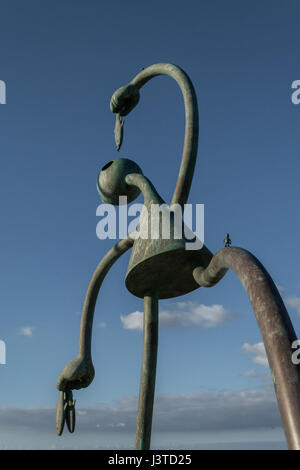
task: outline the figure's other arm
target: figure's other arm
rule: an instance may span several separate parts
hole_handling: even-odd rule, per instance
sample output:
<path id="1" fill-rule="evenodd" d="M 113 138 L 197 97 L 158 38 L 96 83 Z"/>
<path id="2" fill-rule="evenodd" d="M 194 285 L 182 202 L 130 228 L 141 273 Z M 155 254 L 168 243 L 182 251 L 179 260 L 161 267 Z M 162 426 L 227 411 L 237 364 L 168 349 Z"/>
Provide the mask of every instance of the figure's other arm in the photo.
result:
<path id="1" fill-rule="evenodd" d="M 279 293 L 271 277 L 256 257 L 246 250 L 236 247 L 226 247 L 217 252 L 213 257 L 207 268 L 195 268 L 193 274 L 196 281 L 200 286 L 207 287 L 214 286 L 225 274 L 228 269 L 232 269 L 236 273 L 246 290 L 250 300 L 261 332 L 271 371 L 279 407 L 289 449 L 300 449 L 300 365 L 292 363 L 292 344 L 296 339 L 296 335 L 286 309 Z"/>
<path id="2" fill-rule="evenodd" d="M 61 391 L 84 388 L 88 386 L 92 381 L 95 375 L 91 354 L 91 347 L 92 329 L 95 306 L 100 288 L 105 277 L 111 267 L 120 256 L 132 247 L 134 241 L 128 234 L 128 237 L 118 242 L 104 257 L 99 264 L 94 273 L 91 280 L 85 297 L 81 320 L 79 346 L 79 353 L 76 359 L 66 365 L 60 374 L 57 383 L 57 389 Z"/>

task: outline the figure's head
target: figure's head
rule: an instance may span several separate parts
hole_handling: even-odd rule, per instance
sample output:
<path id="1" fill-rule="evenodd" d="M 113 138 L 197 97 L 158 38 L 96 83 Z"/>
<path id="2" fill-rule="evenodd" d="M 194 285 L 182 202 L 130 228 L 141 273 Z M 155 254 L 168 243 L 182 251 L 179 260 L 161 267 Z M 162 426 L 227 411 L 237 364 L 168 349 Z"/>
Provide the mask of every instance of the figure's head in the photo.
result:
<path id="1" fill-rule="evenodd" d="M 130 186 L 126 184 L 125 177 L 129 174 L 134 173 L 143 174 L 141 169 L 136 163 L 129 159 L 123 158 L 118 158 L 107 163 L 101 170 L 98 176 L 97 184 L 97 188 L 103 202 L 115 205 L 119 205 L 119 196 L 127 196 L 127 203 L 129 203 L 136 199 L 140 193 L 140 190 L 135 186 Z"/>

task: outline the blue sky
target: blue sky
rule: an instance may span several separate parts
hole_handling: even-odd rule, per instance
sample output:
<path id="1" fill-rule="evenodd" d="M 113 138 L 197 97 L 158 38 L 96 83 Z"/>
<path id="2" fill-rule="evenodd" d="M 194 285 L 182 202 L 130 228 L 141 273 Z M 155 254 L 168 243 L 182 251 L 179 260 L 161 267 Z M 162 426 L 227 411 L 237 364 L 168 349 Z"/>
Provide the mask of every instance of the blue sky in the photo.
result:
<path id="1" fill-rule="evenodd" d="M 300 332 L 299 216 L 300 106 L 291 103 L 292 82 L 299 79 L 299 1 L 239 1 L 139 2 L 66 0 L 51 2 L 2 0 L 0 22 L 0 77 L 7 85 L 7 105 L 0 105 L 1 254 L 0 339 L 6 342 L 7 365 L 1 365 L 0 448 L 57 448 L 124 447 L 132 445 L 142 350 L 142 332 L 138 329 L 126 329 L 120 317 L 142 311 L 143 303 L 128 292 L 123 282 L 130 254 L 125 254 L 110 272 L 102 286 L 95 314 L 93 337 L 93 359 L 97 375 L 89 388 L 74 392 L 79 412 L 75 435 L 55 436 L 56 379 L 63 366 L 77 355 L 80 315 L 85 292 L 95 267 L 115 241 L 96 238 L 96 208 L 101 202 L 95 187 L 98 173 L 105 163 L 120 156 L 135 160 L 166 201 L 170 201 L 178 173 L 184 133 L 183 101 L 176 83 L 167 77 L 157 77 L 143 88 L 139 105 L 125 120 L 125 137 L 120 153 L 116 152 L 113 135 L 114 117 L 108 108 L 112 93 L 135 76 L 142 68 L 157 62 L 172 62 L 182 67 L 191 78 L 198 98 L 200 122 L 198 160 L 188 203 L 205 203 L 205 243 L 213 253 L 222 247 L 225 234 L 229 232 L 233 243 L 256 254 L 279 286 L 299 338 Z M 153 442 L 158 446 L 213 448 L 247 447 L 284 448 L 284 438 L 257 324 L 245 291 L 233 273 L 229 273 L 215 288 L 197 290 L 187 296 L 160 302 L 161 312 L 185 312 L 174 321 L 161 320 L 157 374 Z M 212 321 L 208 323 L 203 320 L 208 311 Z"/>

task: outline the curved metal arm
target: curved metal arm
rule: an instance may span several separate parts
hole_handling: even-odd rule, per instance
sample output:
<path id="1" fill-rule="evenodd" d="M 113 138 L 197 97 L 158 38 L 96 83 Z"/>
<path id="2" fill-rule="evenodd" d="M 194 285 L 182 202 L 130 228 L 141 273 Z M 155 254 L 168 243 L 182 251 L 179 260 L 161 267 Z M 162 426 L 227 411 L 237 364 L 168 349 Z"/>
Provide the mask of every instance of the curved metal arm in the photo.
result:
<path id="1" fill-rule="evenodd" d="M 79 354 L 85 357 L 91 357 L 91 346 L 92 328 L 94 312 L 97 299 L 100 288 L 105 277 L 111 267 L 119 257 L 132 247 L 134 241 L 130 235 L 128 237 L 120 241 L 112 248 L 111 248 L 103 258 L 97 267 L 92 277 L 85 297 L 81 320 L 79 346 Z"/>
<path id="2" fill-rule="evenodd" d="M 74 432 L 75 424 L 75 400 L 73 400 L 72 389 L 79 389 L 87 387 L 93 380 L 95 373 L 92 361 L 91 352 L 91 346 L 92 328 L 95 306 L 100 288 L 103 281 L 110 268 L 118 258 L 132 246 L 134 241 L 129 234 L 127 238 L 120 241 L 111 249 L 108 252 L 101 261 L 95 271 L 90 282 L 85 298 L 81 320 L 79 346 L 79 352 L 78 356 L 64 367 L 59 376 L 57 382 L 57 388 L 60 392 L 56 408 L 56 431 L 58 435 L 62 434 L 66 420 L 70 432 Z"/>
<path id="3" fill-rule="evenodd" d="M 195 280 L 200 286 L 207 287 L 214 286 L 225 274 L 230 267 L 236 273 L 247 291 L 250 300 L 261 332 L 273 378 L 278 403 L 289 449 L 300 449 L 300 366 L 292 363 L 292 350 L 291 346 L 296 337 L 290 318 L 275 284 L 266 270 L 256 257 L 246 250 L 234 246 L 222 249 L 214 255 L 207 269 L 196 268 L 193 273 Z"/>
<path id="4" fill-rule="evenodd" d="M 66 365 L 59 376 L 57 383 L 57 389 L 63 391 L 73 389 L 79 389 L 88 386 L 92 381 L 94 377 L 94 370 L 91 355 L 91 347 L 92 329 L 95 306 L 100 288 L 105 277 L 111 267 L 120 256 L 133 246 L 134 241 L 129 234 L 128 237 L 120 241 L 112 248 L 108 252 L 103 258 L 97 267 L 93 275 L 88 287 L 84 302 L 81 320 L 79 344 L 79 352 L 78 357 Z"/>
<path id="5" fill-rule="evenodd" d="M 153 77 L 160 75 L 168 75 L 176 80 L 183 94 L 185 109 L 185 131 L 184 144 L 181 164 L 174 193 L 172 198 L 171 205 L 176 203 L 180 204 L 182 208 L 186 202 L 188 197 L 192 181 L 197 154 L 198 140 L 198 130 L 199 126 L 198 119 L 198 109 L 197 100 L 194 88 L 191 81 L 185 72 L 179 67 L 175 65 L 167 63 L 158 63 L 143 69 L 128 85 L 117 90 L 112 97 L 111 102 L 111 110 L 123 116 L 128 114 L 138 102 L 138 90 Z M 123 139 L 119 137 L 119 143 Z"/>

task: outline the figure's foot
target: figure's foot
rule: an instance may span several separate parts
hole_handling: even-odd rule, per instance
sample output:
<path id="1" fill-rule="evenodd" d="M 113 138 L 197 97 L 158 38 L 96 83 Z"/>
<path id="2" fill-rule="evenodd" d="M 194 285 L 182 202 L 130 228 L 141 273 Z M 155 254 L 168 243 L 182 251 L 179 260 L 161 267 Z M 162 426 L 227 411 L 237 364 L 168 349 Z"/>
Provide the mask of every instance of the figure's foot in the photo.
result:
<path id="1" fill-rule="evenodd" d="M 89 386 L 92 381 L 94 377 L 95 373 L 94 367 L 91 359 L 87 359 L 83 357 L 79 356 L 73 360 L 64 367 L 60 374 L 58 378 L 57 385 L 57 389 L 60 391 L 64 391 L 85 388 Z"/>

